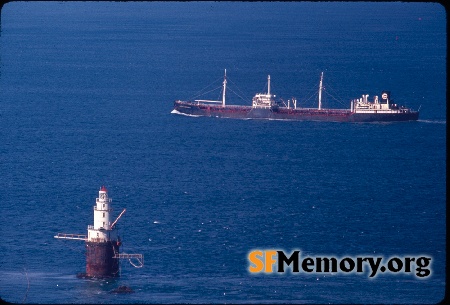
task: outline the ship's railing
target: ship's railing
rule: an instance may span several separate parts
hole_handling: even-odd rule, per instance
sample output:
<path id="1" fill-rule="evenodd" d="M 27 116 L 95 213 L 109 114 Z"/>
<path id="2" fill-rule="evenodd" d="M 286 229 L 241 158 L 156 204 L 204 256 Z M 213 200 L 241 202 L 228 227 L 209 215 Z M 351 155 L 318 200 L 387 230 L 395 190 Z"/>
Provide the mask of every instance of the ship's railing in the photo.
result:
<path id="1" fill-rule="evenodd" d="M 297 107 L 296 109 L 282 107 L 284 108 L 279 108 L 280 110 L 287 111 L 294 113 L 305 113 L 324 114 L 344 114 L 349 113 L 352 111 L 349 109 L 323 109 L 319 110 L 316 108 L 301 108 Z"/>
<path id="2" fill-rule="evenodd" d="M 219 107 L 221 106 L 216 106 L 214 105 L 210 106 L 206 104 L 202 105 L 202 104 L 199 105 L 196 99 L 196 102 L 186 101 L 177 100 L 176 103 L 183 104 L 188 104 L 203 107 Z M 226 105 L 227 110 L 228 109 L 237 108 L 247 108 L 250 106 L 240 105 Z"/>
<path id="3" fill-rule="evenodd" d="M 226 109 L 246 109 L 250 107 L 251 106 L 237 105 L 228 105 L 227 104 Z M 203 104 L 197 105 L 196 103 L 196 106 L 198 106 L 202 109 L 206 109 L 208 107 L 214 107 L 215 110 L 219 109 L 223 109 L 223 107 L 221 106 L 217 106 L 201 105 Z"/>
<path id="4" fill-rule="evenodd" d="M 354 112 L 357 113 L 379 113 L 383 114 L 384 113 L 405 113 L 409 111 L 405 111 L 405 109 L 398 110 L 386 109 L 355 109 Z"/>
<path id="5" fill-rule="evenodd" d="M 195 102 L 196 102 L 200 103 L 198 102 L 211 103 L 221 103 L 224 101 L 209 100 L 195 100 Z"/>
<path id="6" fill-rule="evenodd" d="M 325 112 L 331 112 L 329 111 L 336 112 L 346 112 L 351 110 L 349 109 L 340 109 L 336 108 L 336 109 L 331 108 L 327 109 L 323 109 L 323 107 L 320 111 L 318 108 L 313 108 L 299 107 L 299 105 L 296 109 L 292 108 L 282 107 L 279 108 L 292 109 L 290 110 L 305 111 L 311 111 L 320 112 L 318 111 Z"/>

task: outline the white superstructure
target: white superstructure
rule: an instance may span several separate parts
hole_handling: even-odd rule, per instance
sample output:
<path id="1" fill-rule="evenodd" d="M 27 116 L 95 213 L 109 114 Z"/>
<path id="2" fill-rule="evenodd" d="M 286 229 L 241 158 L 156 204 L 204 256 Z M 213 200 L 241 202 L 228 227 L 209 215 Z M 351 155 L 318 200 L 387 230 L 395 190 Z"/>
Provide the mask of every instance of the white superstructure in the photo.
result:
<path id="1" fill-rule="evenodd" d="M 268 75 L 268 90 L 266 94 L 262 93 L 259 93 L 254 96 L 252 100 L 252 107 L 255 108 L 270 108 L 275 105 L 275 102 L 273 98 L 276 95 L 271 95 L 270 90 L 270 75 Z"/>
<path id="2" fill-rule="evenodd" d="M 393 103 L 390 99 L 390 92 L 383 91 L 380 100 L 378 96 L 374 96 L 373 103 L 369 101 L 369 94 L 364 94 L 361 98 L 352 100 L 351 103 L 351 111 L 355 113 L 403 113 L 410 112 L 410 110 L 404 107 L 400 107 L 396 104 Z"/>

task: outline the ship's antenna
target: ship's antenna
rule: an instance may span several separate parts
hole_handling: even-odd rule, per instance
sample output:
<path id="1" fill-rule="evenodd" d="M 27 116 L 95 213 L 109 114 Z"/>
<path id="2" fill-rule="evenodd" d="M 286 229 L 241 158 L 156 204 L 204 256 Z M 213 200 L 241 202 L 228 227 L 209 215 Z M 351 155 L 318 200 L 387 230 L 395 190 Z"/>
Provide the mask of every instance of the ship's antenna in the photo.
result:
<path id="1" fill-rule="evenodd" d="M 226 86 L 227 82 L 226 77 L 226 68 L 225 71 L 223 85 L 223 91 L 222 102 L 222 106 L 225 107 L 226 90 Z"/>
<path id="2" fill-rule="evenodd" d="M 270 95 L 270 75 L 268 75 L 268 93 L 266 94 Z"/>
<path id="3" fill-rule="evenodd" d="M 323 86 L 322 88 L 323 80 L 323 73 L 322 71 L 321 76 L 319 87 L 319 97 L 318 106 L 318 110 L 321 110 L 322 105 L 321 94 L 322 96 L 322 92 Z"/>

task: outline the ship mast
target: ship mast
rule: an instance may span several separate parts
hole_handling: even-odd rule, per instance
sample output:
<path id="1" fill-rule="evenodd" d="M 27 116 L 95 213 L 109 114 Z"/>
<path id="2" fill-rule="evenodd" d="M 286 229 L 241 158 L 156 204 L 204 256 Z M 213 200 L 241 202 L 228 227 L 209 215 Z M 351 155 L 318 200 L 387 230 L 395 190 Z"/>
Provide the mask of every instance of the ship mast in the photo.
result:
<path id="1" fill-rule="evenodd" d="M 226 83 L 227 85 L 226 76 L 226 68 L 225 71 L 223 85 L 223 91 L 222 102 L 222 106 L 225 107 L 226 90 Z"/>
<path id="2" fill-rule="evenodd" d="M 268 75 L 268 93 L 266 94 L 270 95 L 270 75 Z"/>
<path id="3" fill-rule="evenodd" d="M 322 88 L 323 80 L 323 73 L 322 71 L 321 76 L 319 87 L 319 97 L 318 106 L 318 110 L 321 110 L 322 106 L 322 102 L 321 98 L 322 92 L 323 86 Z"/>

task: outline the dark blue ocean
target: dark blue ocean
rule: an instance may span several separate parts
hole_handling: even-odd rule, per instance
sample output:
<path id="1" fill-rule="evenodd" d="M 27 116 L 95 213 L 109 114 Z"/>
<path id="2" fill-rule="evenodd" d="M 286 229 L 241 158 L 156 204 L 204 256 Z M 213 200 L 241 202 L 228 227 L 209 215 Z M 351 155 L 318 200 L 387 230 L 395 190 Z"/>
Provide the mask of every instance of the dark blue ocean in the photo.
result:
<path id="1" fill-rule="evenodd" d="M 8 302 L 33 303 L 437 303 L 444 298 L 446 255 L 446 65 L 447 45 L 445 8 L 435 3 L 232 2 L 10 2 L 1 8 L 0 66 L 0 297 Z M 325 98 L 323 107 L 349 108 L 351 99 L 390 90 L 394 101 L 420 111 L 420 121 L 399 123 L 341 123 L 219 119 L 171 114 L 174 100 L 189 98 L 218 78 L 220 82 L 226 69 L 230 88 L 250 102 L 253 95 L 264 90 L 270 73 L 273 93 L 282 98 L 296 97 L 302 106 L 318 86 L 320 72 L 324 72 L 325 92 L 344 100 L 344 106 Z M 301 256 L 355 257 L 360 256 L 388 257 L 431 256 L 431 275 L 420 279 L 413 272 L 381 273 L 370 279 L 368 273 L 316 273 L 250 274 L 247 255 L 255 249 L 301 250 Z M 121 262 L 121 277 L 115 280 L 82 280 L 75 275 L 85 270 L 84 242 L 53 239 L 57 232 L 87 234 L 87 226 L 93 224 L 93 207 L 101 185 L 107 186 L 116 217 L 124 207 L 128 210 L 118 222 L 124 252 L 145 254 L 145 267 L 136 269 L 125 260 Z M 122 284 L 131 287 L 135 293 L 122 295 L 108 293 Z M 246 104 L 229 93 L 228 103 Z"/>

